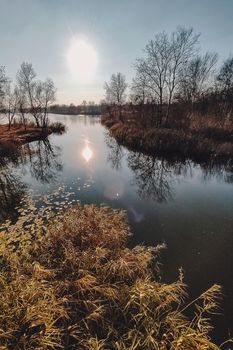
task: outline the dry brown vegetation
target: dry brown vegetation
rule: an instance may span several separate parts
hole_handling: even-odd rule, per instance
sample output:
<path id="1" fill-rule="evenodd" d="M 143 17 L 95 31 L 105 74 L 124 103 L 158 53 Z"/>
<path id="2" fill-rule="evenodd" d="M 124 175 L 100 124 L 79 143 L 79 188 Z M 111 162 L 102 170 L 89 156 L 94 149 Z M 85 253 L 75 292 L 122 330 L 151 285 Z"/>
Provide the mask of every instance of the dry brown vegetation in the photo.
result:
<path id="1" fill-rule="evenodd" d="M 111 116 L 103 116 L 102 123 L 110 130 L 110 134 L 121 144 L 133 149 L 150 153 L 159 154 L 175 155 L 195 159 L 206 158 L 211 157 L 225 159 L 233 158 L 233 125 L 231 121 L 220 122 L 207 117 L 198 117 L 189 121 L 189 125 L 182 128 L 166 128 L 146 127 L 136 118 L 124 118 L 124 115 L 121 119 Z"/>
<path id="2" fill-rule="evenodd" d="M 21 144 L 27 142 L 36 140 L 41 138 L 45 133 L 42 129 L 37 127 L 33 125 L 28 126 L 26 130 L 25 129 L 23 125 L 13 124 L 9 130 L 9 128 L 7 124 L 3 124 L 5 125 L 0 125 L 0 136 L 1 142 L 11 142 L 17 144 Z M 51 131 L 49 130 L 47 131 L 46 132 L 46 137 Z"/>
<path id="3" fill-rule="evenodd" d="M 8 221 L 2 227 L 0 249 L 0 349 L 67 349 L 132 350 L 153 349 L 166 350 L 175 349 L 180 350 L 193 349 L 220 349 L 210 340 L 209 333 L 212 327 L 208 316 L 216 310 L 221 287 L 215 285 L 191 302 L 185 305 L 186 290 L 181 269 L 177 282 L 169 284 L 162 283 L 159 276 L 158 256 L 162 247 L 146 247 L 140 246 L 130 249 L 126 247 L 126 240 L 130 233 L 125 213 L 120 210 L 115 210 L 105 207 L 75 205 L 61 215 L 51 217 L 45 228 L 41 215 L 30 214 L 30 207 L 21 211 L 18 221 L 13 225 Z M 193 319 L 189 319 L 186 314 L 190 307 L 195 310 Z"/>
<path id="4" fill-rule="evenodd" d="M 42 139 L 46 138 L 49 134 L 54 133 L 61 134 L 65 132 L 65 125 L 60 122 L 55 122 L 50 124 L 48 128 L 44 129 L 36 126 L 34 123 L 29 124 L 26 129 L 23 125 L 15 123 L 12 125 L 10 129 L 9 128 L 7 124 L 0 125 L 0 139 L 1 143 L 12 143 L 18 145 L 33 141 Z"/>

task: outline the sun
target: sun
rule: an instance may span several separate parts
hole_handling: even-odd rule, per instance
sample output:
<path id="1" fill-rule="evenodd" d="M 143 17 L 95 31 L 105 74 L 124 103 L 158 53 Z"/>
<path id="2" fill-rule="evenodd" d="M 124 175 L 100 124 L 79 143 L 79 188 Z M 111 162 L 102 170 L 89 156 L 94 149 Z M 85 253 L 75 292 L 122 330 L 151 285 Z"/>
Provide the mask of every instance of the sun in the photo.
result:
<path id="1" fill-rule="evenodd" d="M 67 62 L 69 70 L 73 77 L 81 81 L 88 81 L 94 78 L 96 71 L 98 63 L 98 59 L 96 50 L 94 48 L 87 40 L 83 39 L 75 38 L 77 39 L 73 39 L 67 53 Z"/>

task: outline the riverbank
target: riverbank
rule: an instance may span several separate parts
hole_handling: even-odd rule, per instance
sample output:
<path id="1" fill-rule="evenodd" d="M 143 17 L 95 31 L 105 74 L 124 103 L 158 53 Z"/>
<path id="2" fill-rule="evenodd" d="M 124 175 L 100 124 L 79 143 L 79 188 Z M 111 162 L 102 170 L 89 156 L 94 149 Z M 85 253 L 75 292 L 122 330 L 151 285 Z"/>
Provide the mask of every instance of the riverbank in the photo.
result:
<path id="1" fill-rule="evenodd" d="M 102 116 L 102 124 L 109 129 L 110 133 L 120 144 L 125 146 L 132 150 L 139 151 L 150 154 L 159 155 L 165 154 L 172 157 L 178 158 L 189 158 L 198 161 L 201 159 L 213 158 L 218 159 L 229 159 L 233 158 L 233 124 L 221 128 L 216 126 L 206 126 L 191 128 L 186 130 L 182 129 L 154 128 L 153 127 L 147 128 L 143 126 L 138 122 L 132 119 L 127 119 L 122 116 L 122 120 L 109 116 Z"/>
<path id="2" fill-rule="evenodd" d="M 12 125 L 10 129 L 9 130 L 8 124 L 6 124 L 0 125 L 0 143 L 5 144 L 11 143 L 16 145 L 20 145 L 38 140 L 46 139 L 45 138 L 49 135 L 53 133 L 56 133 L 61 134 L 65 131 L 65 127 L 62 123 L 58 122 L 55 123 L 51 123 L 51 125 L 45 129 L 31 125 L 27 126 L 26 131 L 23 125 L 15 124 Z"/>
<path id="3" fill-rule="evenodd" d="M 39 349 L 43 348 L 92 350 L 97 349 L 139 349 L 143 350 L 156 349 L 190 349 L 194 350 L 219 349 L 210 339 L 211 326 L 209 322 L 209 315 L 218 307 L 218 299 L 221 288 L 217 285 L 213 286 L 192 301 L 184 303 L 186 296 L 186 289 L 182 269 L 176 282 L 168 284 L 161 282 L 158 258 L 163 246 L 151 247 L 138 246 L 132 249 L 126 248 L 126 241 L 131 232 L 124 211 L 90 205 L 74 205 L 59 215 L 51 217 L 46 226 L 43 222 L 45 207 L 38 216 L 33 210 L 34 206 L 31 202 L 21 213 L 19 219 L 13 226 L 7 221 L 0 234 L 0 254 L 1 260 L 0 283 L 1 290 L 0 299 L 1 316 L 0 320 L 1 344 L 4 349 L 23 348 Z M 192 318 L 187 318 L 187 312 L 190 308 L 195 310 Z"/>
<path id="4" fill-rule="evenodd" d="M 0 125 L 0 141 L 3 143 L 13 143 L 17 145 L 23 144 L 26 143 L 45 138 L 50 134 L 52 133 L 52 129 L 50 128 L 44 130 L 40 128 L 33 126 L 28 126 L 26 130 L 23 126 L 19 125 L 12 125 L 10 129 L 10 131 L 7 124 L 3 124 L 5 125 Z"/>

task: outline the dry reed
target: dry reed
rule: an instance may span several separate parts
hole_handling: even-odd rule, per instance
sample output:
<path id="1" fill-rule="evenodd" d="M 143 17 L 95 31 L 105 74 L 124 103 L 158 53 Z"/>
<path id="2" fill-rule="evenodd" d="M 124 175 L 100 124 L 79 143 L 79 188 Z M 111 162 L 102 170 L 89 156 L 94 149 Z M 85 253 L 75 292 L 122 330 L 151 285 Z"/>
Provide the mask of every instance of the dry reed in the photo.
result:
<path id="1" fill-rule="evenodd" d="M 162 246 L 154 247 L 138 246 L 132 249 L 126 248 L 126 240 L 130 233 L 125 213 L 120 210 L 115 210 L 105 207 L 75 205 L 59 215 L 50 218 L 46 228 L 40 217 L 33 214 L 31 219 L 24 213 L 14 225 L 8 222 L 2 227 L 0 249 L 0 350 L 40 349 L 144 350 L 142 349 L 175 350 L 192 350 L 220 349 L 210 340 L 209 333 L 212 327 L 208 316 L 218 307 L 218 300 L 221 288 L 216 284 L 189 304 L 185 304 L 186 288 L 181 270 L 178 280 L 170 284 L 160 282 L 158 258 Z M 185 315 L 190 306 L 195 308 L 194 318 L 190 319 Z"/>

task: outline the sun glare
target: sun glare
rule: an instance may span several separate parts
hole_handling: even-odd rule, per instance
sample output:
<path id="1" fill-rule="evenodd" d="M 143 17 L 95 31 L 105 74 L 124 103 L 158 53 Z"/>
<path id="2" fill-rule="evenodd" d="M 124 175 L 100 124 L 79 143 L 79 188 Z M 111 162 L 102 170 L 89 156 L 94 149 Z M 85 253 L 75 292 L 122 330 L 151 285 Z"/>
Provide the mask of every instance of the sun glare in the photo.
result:
<path id="1" fill-rule="evenodd" d="M 90 161 L 93 156 L 93 150 L 90 148 L 89 143 L 86 139 L 85 144 L 85 146 L 83 150 L 82 151 L 82 156 L 87 163 Z"/>
<path id="2" fill-rule="evenodd" d="M 94 77 L 97 67 L 98 63 L 98 59 L 97 54 L 94 48 L 87 40 L 76 38 L 72 42 L 67 54 L 67 61 L 69 69 L 72 75 L 76 78 L 82 81 L 86 81 L 90 80 Z"/>

